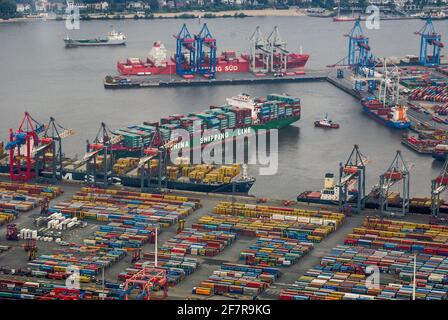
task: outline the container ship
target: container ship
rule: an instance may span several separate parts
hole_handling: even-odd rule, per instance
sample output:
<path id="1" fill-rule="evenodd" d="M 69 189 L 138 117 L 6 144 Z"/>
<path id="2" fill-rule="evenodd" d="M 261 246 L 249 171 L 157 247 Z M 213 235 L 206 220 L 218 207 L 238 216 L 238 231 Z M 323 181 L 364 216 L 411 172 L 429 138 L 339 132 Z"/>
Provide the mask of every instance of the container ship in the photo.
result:
<path id="1" fill-rule="evenodd" d="M 182 156 L 189 156 L 183 152 L 196 148 L 200 148 L 211 143 L 220 143 L 227 140 L 232 140 L 236 137 L 256 134 L 259 129 L 279 129 L 289 125 L 299 120 L 301 116 L 301 108 L 300 99 L 286 94 L 271 94 L 264 97 L 254 98 L 247 94 L 240 94 L 227 99 L 227 103 L 221 106 L 211 106 L 209 110 L 193 113 L 172 115 L 162 119 L 158 122 L 147 121 L 140 125 L 130 125 L 110 132 L 114 140 L 111 148 L 113 152 L 113 158 L 104 159 L 104 145 L 100 142 L 88 143 L 89 153 L 98 151 L 97 155 L 89 161 L 85 156 L 82 160 L 64 159 L 62 165 L 62 173 L 63 179 L 90 182 L 94 181 L 94 175 L 99 182 L 104 180 L 104 171 L 111 172 L 108 183 L 133 187 L 141 187 L 142 180 L 140 173 L 137 169 L 140 159 L 146 150 L 158 152 L 159 147 L 169 144 L 171 149 L 181 148 Z M 247 193 L 255 182 L 254 178 L 248 176 L 247 171 L 235 166 L 192 167 L 185 164 L 178 164 L 167 167 L 167 177 L 163 179 L 167 188 L 172 189 L 206 192 L 226 192 Z M 8 173 L 10 169 L 8 161 L 9 157 L 0 158 L 0 172 Z M 175 129 L 184 129 L 189 135 L 185 141 L 179 139 L 179 134 Z M 38 177 L 51 178 L 51 172 L 39 172 Z M 157 185 L 158 179 L 150 177 L 149 181 L 151 185 Z M 151 161 L 152 170 L 158 164 Z M 144 185 L 148 186 L 148 179 L 144 179 Z M 107 164 L 108 168 L 102 168 L 103 164 Z M 48 154 L 49 159 L 53 155 Z"/>
<path id="2" fill-rule="evenodd" d="M 370 116 L 381 123 L 391 128 L 400 129 L 408 129 L 411 124 L 407 116 L 407 107 L 400 105 L 396 105 L 392 107 L 387 106 L 381 101 L 375 98 L 370 97 L 360 100 L 364 111 Z"/>
<path id="3" fill-rule="evenodd" d="M 64 40 L 66 48 L 70 48 L 86 46 L 105 46 L 126 45 L 126 36 L 121 32 L 115 30 L 111 30 L 106 38 L 84 39 L 72 39 L 67 36 Z"/>
<path id="4" fill-rule="evenodd" d="M 335 184 L 334 175 L 333 173 L 326 173 L 324 181 L 324 188 L 320 191 L 306 191 L 302 193 L 297 196 L 297 201 L 300 202 L 313 203 L 331 205 L 338 205 L 340 200 L 341 192 L 341 187 Z M 357 197 L 358 193 L 355 188 L 356 180 L 352 179 L 348 184 L 347 190 L 348 190 L 347 200 L 354 203 Z"/>
<path id="5" fill-rule="evenodd" d="M 297 201 L 300 202 L 328 205 L 339 205 L 340 193 L 340 187 L 334 182 L 334 173 L 325 173 L 324 188 L 320 191 L 307 191 L 300 193 L 297 197 Z M 411 198 L 410 199 L 409 208 L 411 212 L 425 214 L 429 214 L 431 209 L 431 198 L 422 196 L 416 196 Z M 365 207 L 371 209 L 379 209 L 379 202 L 380 195 L 378 186 L 375 186 L 365 198 Z M 403 200 L 398 192 L 391 192 L 388 196 L 388 203 L 391 208 L 401 208 Z M 354 179 L 348 187 L 349 192 L 347 197 L 348 203 L 356 203 L 358 194 L 357 190 L 355 188 L 356 182 Z M 448 213 L 448 204 L 445 200 L 441 199 L 440 208 L 440 212 L 444 213 Z"/>
<path id="6" fill-rule="evenodd" d="M 440 161 L 444 161 L 447 159 L 448 149 L 448 145 L 444 144 L 439 144 L 437 145 L 436 145 L 432 153 L 433 158 L 436 160 Z"/>
<path id="7" fill-rule="evenodd" d="M 146 121 L 140 125 L 132 125 L 115 130 L 114 134 L 122 136 L 123 140 L 116 147 L 127 151 L 134 150 L 139 154 L 142 147 L 149 144 L 154 132 L 159 132 L 161 141 L 176 141 L 173 149 L 181 149 L 185 150 L 199 148 L 211 143 L 217 143 L 233 139 L 240 136 L 248 136 L 255 133 L 261 129 L 281 129 L 301 119 L 301 103 L 299 98 L 284 94 L 270 94 L 265 97 L 253 97 L 248 94 L 243 93 L 227 99 L 227 103 L 221 106 L 210 106 L 210 109 L 199 112 L 184 114 L 174 114 L 157 122 Z M 191 135 L 189 140 L 179 140 L 177 129 L 184 129 Z"/>
<path id="8" fill-rule="evenodd" d="M 129 58 L 123 61 L 117 61 L 117 71 L 124 76 L 138 76 L 161 75 L 176 75 L 176 62 L 173 56 L 170 57 L 166 48 L 160 41 L 156 41 L 153 45 L 145 61 L 138 58 Z M 238 57 L 235 51 L 223 51 L 221 55 L 217 56 L 216 63 L 216 73 L 246 73 L 251 72 L 251 59 L 249 54 L 242 54 Z M 291 72 L 298 71 L 305 66 L 309 58 L 309 54 L 293 53 L 288 53 L 287 56 L 286 66 L 287 72 Z M 264 63 L 261 56 L 256 56 L 255 61 L 255 68 L 262 68 Z M 280 58 L 273 56 L 274 68 L 280 63 Z"/>

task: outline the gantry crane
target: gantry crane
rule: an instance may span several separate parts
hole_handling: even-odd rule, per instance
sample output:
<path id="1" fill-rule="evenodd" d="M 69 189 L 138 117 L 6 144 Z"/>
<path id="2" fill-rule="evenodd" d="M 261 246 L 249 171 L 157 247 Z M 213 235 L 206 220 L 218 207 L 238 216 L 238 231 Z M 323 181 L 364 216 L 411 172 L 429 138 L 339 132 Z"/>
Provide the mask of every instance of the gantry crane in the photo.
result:
<path id="1" fill-rule="evenodd" d="M 420 42 L 419 61 L 421 65 L 428 66 L 436 66 L 440 65 L 441 49 L 445 46 L 441 41 L 441 34 L 437 33 L 433 24 L 431 16 L 426 21 L 425 25 L 418 31 L 414 33 L 420 36 Z"/>
<path id="2" fill-rule="evenodd" d="M 39 146 L 35 149 L 36 169 L 36 173 L 39 179 L 48 179 L 53 183 L 62 179 L 63 173 L 63 168 L 62 161 L 63 163 L 62 140 L 75 134 L 72 129 L 67 129 L 56 122 L 55 118 L 51 117 L 48 123 L 41 139 L 39 139 Z M 51 153 L 49 157 L 47 153 Z M 51 165 L 47 166 L 48 162 Z"/>
<path id="3" fill-rule="evenodd" d="M 87 182 L 89 183 L 93 182 L 94 186 L 98 184 L 97 177 L 97 158 L 100 153 L 103 157 L 102 168 L 102 186 L 106 187 L 109 185 L 112 172 L 111 168 L 114 161 L 113 150 L 114 145 L 122 141 L 123 137 L 120 135 L 115 135 L 107 126 L 103 121 L 95 138 L 91 144 L 87 139 L 86 153 L 81 161 L 86 163 L 86 172 Z M 93 175 L 91 175 L 91 166 L 93 163 Z"/>
<path id="4" fill-rule="evenodd" d="M 263 35 L 259 26 L 257 26 L 256 29 L 250 38 L 250 56 L 251 70 L 254 72 L 268 72 L 270 64 L 270 55 L 269 44 Z"/>
<path id="5" fill-rule="evenodd" d="M 10 140 L 6 146 L 6 150 L 9 150 L 10 179 L 13 180 L 27 182 L 36 176 L 36 172 L 34 167 L 35 161 L 32 156 L 32 155 L 39 143 L 39 135 L 45 130 L 45 126 L 33 119 L 29 113 L 25 112 L 21 122 L 17 131 L 15 132 L 10 128 Z"/>
<path id="6" fill-rule="evenodd" d="M 355 76 L 360 77 L 360 79 L 355 79 L 355 90 L 361 91 L 363 82 L 367 81 L 369 91 L 373 93 L 376 88 L 377 80 L 375 77 L 375 68 L 378 63 L 378 59 L 372 54 L 370 45 L 369 44 L 369 38 L 365 36 L 359 20 L 357 20 L 349 33 L 345 35 L 348 39 L 348 47 L 347 64 L 353 68 Z"/>
<path id="7" fill-rule="evenodd" d="M 431 185 L 431 223 L 438 223 L 440 219 L 440 195 L 448 189 L 448 158 L 444 163 L 442 169 L 440 173 L 436 178 L 432 180 Z"/>
<path id="8" fill-rule="evenodd" d="M 365 178 L 366 174 L 366 165 L 368 162 L 367 158 L 360 153 L 358 145 L 355 145 L 348 159 L 345 164 L 340 163 L 340 168 L 338 188 L 339 192 L 339 205 L 341 211 L 349 205 L 349 198 L 350 186 L 356 184 L 357 188 L 356 207 L 351 207 L 351 210 L 356 213 L 360 213 L 365 207 L 366 186 L 366 182 Z"/>
<path id="9" fill-rule="evenodd" d="M 178 35 L 173 35 L 176 39 L 176 53 L 175 57 L 176 67 L 176 73 L 182 76 L 185 75 L 190 75 L 196 73 L 196 43 L 194 37 L 190 33 L 184 23 L 183 26 Z"/>
<path id="10" fill-rule="evenodd" d="M 392 65 L 392 67 L 389 71 L 386 60 L 385 58 L 383 61 L 383 70 L 378 91 L 378 100 L 382 101 L 385 106 L 394 106 L 399 104 L 400 94 L 399 85 L 400 87 L 400 70 L 396 65 Z"/>
<path id="11" fill-rule="evenodd" d="M 270 52 L 270 62 L 271 72 L 278 73 L 282 73 L 286 72 L 287 66 L 288 55 L 289 51 L 287 49 L 287 42 L 282 38 L 280 34 L 277 26 L 275 26 L 272 32 L 268 37 L 268 41 Z"/>
<path id="12" fill-rule="evenodd" d="M 198 73 L 209 78 L 215 78 L 216 74 L 217 60 L 217 50 L 216 39 L 212 35 L 208 28 L 205 22 L 202 28 L 198 35 L 195 36 L 196 46 L 196 67 Z"/>
<path id="13" fill-rule="evenodd" d="M 148 189 L 152 191 L 160 192 L 162 188 L 166 188 L 166 176 L 168 160 L 168 152 L 179 140 L 175 139 L 164 143 L 161 137 L 160 131 L 157 129 L 153 134 L 149 148 L 142 147 L 142 153 L 141 158 L 137 167 L 140 173 L 141 183 L 141 191 L 143 192 Z M 157 171 L 156 177 L 151 170 L 151 160 L 158 160 Z M 157 177 L 157 184 L 155 185 L 151 182 Z"/>
<path id="14" fill-rule="evenodd" d="M 275 26 L 272 32 L 269 36 L 267 41 L 268 41 L 270 52 L 270 64 L 271 72 L 278 73 L 282 73 L 286 72 L 288 55 L 289 51 L 287 49 L 287 42 L 282 38 L 280 34 L 277 26 Z"/>
<path id="15" fill-rule="evenodd" d="M 410 200 L 410 172 L 401 154 L 401 151 L 398 150 L 389 168 L 380 176 L 379 195 L 379 208 L 382 215 L 394 215 L 405 216 L 409 212 Z M 401 182 L 401 193 L 402 201 L 400 211 L 389 207 L 389 203 L 390 189 L 396 184 Z"/>
<path id="16" fill-rule="evenodd" d="M 166 270 L 162 269 L 154 268 L 144 268 L 125 281 L 124 291 L 124 299 L 129 301 L 129 295 L 131 295 L 134 290 L 138 290 L 136 298 L 138 300 L 153 300 L 159 298 L 154 295 L 155 292 L 161 291 L 163 292 L 162 299 L 166 301 L 167 293 L 167 283 Z"/>

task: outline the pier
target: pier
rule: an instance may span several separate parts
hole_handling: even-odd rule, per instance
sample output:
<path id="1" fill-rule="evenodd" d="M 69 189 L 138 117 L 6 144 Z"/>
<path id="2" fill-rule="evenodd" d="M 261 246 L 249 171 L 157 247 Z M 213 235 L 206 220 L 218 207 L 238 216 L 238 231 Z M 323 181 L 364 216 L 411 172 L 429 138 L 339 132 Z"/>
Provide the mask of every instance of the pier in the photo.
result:
<path id="1" fill-rule="evenodd" d="M 266 74 L 262 76 L 251 73 L 233 73 L 218 74 L 215 79 L 209 79 L 202 77 L 198 77 L 191 79 L 186 79 L 176 75 L 141 76 L 135 76 L 129 77 L 121 76 L 118 80 L 114 78 L 113 82 L 107 81 L 107 76 L 104 82 L 104 88 L 109 89 L 138 88 L 180 87 L 185 86 L 204 86 L 227 85 L 255 84 L 268 83 L 304 82 L 313 82 L 326 81 L 331 70 L 322 69 L 320 70 L 310 70 L 303 74 L 296 74 L 277 76 L 273 74 Z"/>

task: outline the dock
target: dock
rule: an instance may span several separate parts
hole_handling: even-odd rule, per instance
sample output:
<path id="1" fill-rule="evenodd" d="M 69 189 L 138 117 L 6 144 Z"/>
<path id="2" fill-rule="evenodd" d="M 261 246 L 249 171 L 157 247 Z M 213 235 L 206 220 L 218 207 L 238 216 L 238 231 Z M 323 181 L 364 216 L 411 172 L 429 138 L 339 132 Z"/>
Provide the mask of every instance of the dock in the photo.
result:
<path id="1" fill-rule="evenodd" d="M 104 85 L 105 89 L 147 88 L 172 87 L 195 86 L 235 85 L 248 84 L 275 83 L 300 82 L 318 82 L 327 80 L 330 70 L 320 69 L 322 70 L 309 70 L 304 73 L 279 76 L 275 76 L 272 74 L 267 74 L 262 76 L 251 73 L 231 73 L 219 74 L 213 79 L 209 79 L 202 77 L 196 77 L 192 79 L 185 79 L 177 75 L 140 76 L 130 76 L 132 77 L 121 76 L 119 81 L 109 82 L 105 78 Z"/>

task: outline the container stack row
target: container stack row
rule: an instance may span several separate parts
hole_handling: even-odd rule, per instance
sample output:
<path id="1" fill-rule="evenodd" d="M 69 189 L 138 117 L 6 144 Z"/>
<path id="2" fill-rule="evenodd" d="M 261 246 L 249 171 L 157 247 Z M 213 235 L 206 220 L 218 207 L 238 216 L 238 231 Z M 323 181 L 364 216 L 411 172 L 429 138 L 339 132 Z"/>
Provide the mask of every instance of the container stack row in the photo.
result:
<path id="1" fill-rule="evenodd" d="M 122 299 L 124 294 L 123 290 L 117 287 L 116 284 L 106 282 L 104 291 L 101 289 L 93 289 L 91 288 L 87 290 L 83 289 L 78 292 L 74 295 L 68 291 L 68 292 L 64 294 L 66 288 L 60 284 L 48 282 L 48 280 L 32 282 L 24 280 L 18 280 L 0 279 L 0 299 L 17 300 L 59 300 L 63 299 L 84 300 L 97 300 L 101 299 L 114 300 Z"/>
<path id="2" fill-rule="evenodd" d="M 448 84 L 442 84 L 440 85 L 432 85 L 424 87 L 418 87 L 412 90 L 410 95 L 410 99 L 420 101 L 424 101 L 439 102 L 444 103 L 448 102 Z"/>
<path id="3" fill-rule="evenodd" d="M 283 238 L 283 237 L 295 239 L 304 242 L 319 242 L 336 229 L 332 226 L 326 226 L 287 220 L 281 221 L 269 219 L 251 218 L 235 216 L 221 215 L 215 216 L 204 216 L 198 219 L 197 223 L 193 224 L 193 228 L 208 230 L 228 231 L 236 233 L 244 236 L 253 237 L 270 236 Z"/>
<path id="4" fill-rule="evenodd" d="M 286 207 L 278 207 L 259 205 L 246 204 L 242 203 L 220 202 L 213 208 L 213 213 L 223 215 L 233 215 L 256 218 L 265 217 L 269 217 L 274 220 L 295 221 L 320 225 L 338 227 L 343 222 L 345 217 L 343 214 L 329 211 L 324 211 L 308 210 Z"/>
<path id="5" fill-rule="evenodd" d="M 216 256 L 235 241 L 236 237 L 235 233 L 224 231 L 201 231 L 193 228 L 189 228 L 182 231 L 182 232 L 166 242 L 160 247 L 160 252 L 164 254 L 174 254 L 183 255 L 187 254 L 203 256 Z"/>
<path id="6" fill-rule="evenodd" d="M 0 226 L 4 224 L 8 223 L 14 219 L 15 219 L 17 215 L 17 211 L 13 209 L 10 209 L 0 208 Z M 1 207 L 1 203 L 0 205 Z"/>
<path id="7" fill-rule="evenodd" d="M 416 299 L 429 300 L 448 300 L 448 256 L 445 251 L 448 243 L 448 227 L 442 226 L 372 218 L 365 218 L 363 228 L 355 228 L 353 233 L 348 235 L 345 241 L 345 245 L 339 245 L 321 260 L 320 264 L 309 270 L 290 287 L 282 292 L 280 298 L 288 300 L 300 300 L 383 299 L 391 300 L 396 299 L 404 299 L 408 300 L 412 298 L 414 275 L 414 261 L 416 268 Z M 371 272 L 377 272 L 379 282 L 375 282 L 375 277 Z"/>
<path id="8" fill-rule="evenodd" d="M 55 186 L 42 185 L 11 182 L 0 182 L 0 191 L 10 191 L 26 195 L 34 196 L 45 197 L 52 199 L 62 194 L 63 190 L 59 187 Z"/>
<path id="9" fill-rule="evenodd" d="M 119 249 L 113 249 L 95 246 L 87 246 L 71 244 L 71 246 L 66 248 L 53 250 L 51 254 L 40 255 L 39 257 L 28 264 L 31 270 L 42 272 L 47 274 L 62 274 L 66 275 L 77 270 L 79 271 L 80 279 L 81 282 L 86 282 L 93 281 L 101 272 L 103 268 L 107 268 L 125 257 L 126 251 Z"/>
<path id="10" fill-rule="evenodd" d="M 83 190 L 75 194 L 72 200 L 59 203 L 50 209 L 51 212 L 59 212 L 66 216 L 76 217 L 101 221 L 117 222 L 123 225 L 132 225 L 137 226 L 141 223 L 151 224 L 158 223 L 164 228 L 177 223 L 179 219 L 185 218 L 187 216 L 200 206 L 199 202 L 185 197 L 166 196 L 151 194 L 146 194 L 123 191 L 83 188 Z"/>
<path id="11" fill-rule="evenodd" d="M 209 296 L 214 295 L 219 295 L 233 297 L 253 299 L 263 292 L 267 287 L 277 279 L 280 275 L 279 269 L 269 267 L 253 266 L 231 263 L 223 263 L 219 270 L 214 271 L 212 275 L 206 280 L 201 282 L 198 287 L 194 287 L 192 291 L 193 294 Z"/>
<path id="12" fill-rule="evenodd" d="M 355 228 L 351 234 L 349 234 L 345 240 L 345 244 L 352 245 L 363 246 L 371 248 L 382 248 L 390 250 L 396 250 L 408 252 L 414 252 L 431 254 L 443 256 L 448 256 L 448 226 L 423 224 L 419 224 L 410 222 L 386 220 L 382 220 L 375 218 L 369 218 L 364 221 L 364 226 L 361 228 Z"/>
<path id="13" fill-rule="evenodd" d="M 106 246 L 110 248 L 118 248 L 126 250 L 141 248 L 145 243 L 152 242 L 153 244 L 155 237 L 155 232 L 160 233 L 160 228 L 157 223 L 154 224 L 150 223 L 150 224 L 142 222 L 128 221 L 124 221 L 119 223 L 115 222 L 100 226 L 98 231 L 94 231 L 93 239 L 85 239 L 84 244 L 93 246 L 97 245 Z M 127 222 L 131 222 L 135 225 L 128 225 Z"/>
<path id="14" fill-rule="evenodd" d="M 240 260 L 246 261 L 246 264 L 260 266 L 283 267 L 288 267 L 298 262 L 300 258 L 301 258 L 313 249 L 313 244 L 308 242 L 301 242 L 294 239 L 271 237 L 260 237 L 256 242 L 256 243 L 243 250 L 240 255 Z"/>

